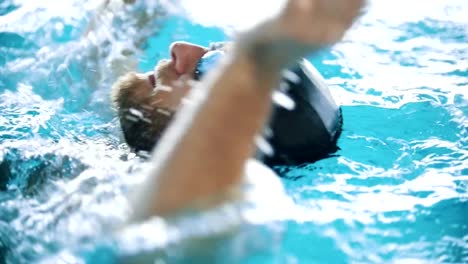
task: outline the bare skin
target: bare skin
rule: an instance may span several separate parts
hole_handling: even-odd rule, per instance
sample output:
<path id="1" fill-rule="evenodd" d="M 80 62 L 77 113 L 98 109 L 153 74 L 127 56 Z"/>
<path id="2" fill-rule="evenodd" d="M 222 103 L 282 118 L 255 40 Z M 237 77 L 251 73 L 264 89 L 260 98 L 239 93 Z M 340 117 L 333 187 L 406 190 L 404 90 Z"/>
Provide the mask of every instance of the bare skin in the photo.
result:
<path id="1" fill-rule="evenodd" d="M 143 219 L 155 215 L 169 216 L 185 208 L 202 208 L 224 200 L 229 190 L 243 182 L 244 167 L 254 150 L 254 139 L 261 131 L 271 109 L 271 94 L 280 77 L 281 70 L 297 59 L 324 46 L 339 41 L 346 30 L 350 27 L 362 4 L 363 0 L 290 0 L 279 16 L 240 36 L 234 44 L 233 50 L 218 70 L 210 74 L 199 84 L 204 89 L 194 89 L 189 95 L 193 103 L 183 105 L 171 127 L 166 132 L 154 153 L 152 162 L 154 166 L 148 179 L 139 191 L 145 203 L 139 203 L 134 219 Z M 176 74 L 192 69 L 193 65 L 188 66 L 173 67 Z M 172 66 L 177 65 L 177 60 L 172 59 Z"/>

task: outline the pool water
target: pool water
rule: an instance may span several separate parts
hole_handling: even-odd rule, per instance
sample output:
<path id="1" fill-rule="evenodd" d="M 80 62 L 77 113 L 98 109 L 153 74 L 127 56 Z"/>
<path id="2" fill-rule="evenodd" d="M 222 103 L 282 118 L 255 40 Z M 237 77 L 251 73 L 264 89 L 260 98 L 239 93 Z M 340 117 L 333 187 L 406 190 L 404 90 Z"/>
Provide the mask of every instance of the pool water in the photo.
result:
<path id="1" fill-rule="evenodd" d="M 336 156 L 312 164 L 275 168 L 295 205 L 280 212 L 281 216 L 252 225 L 231 242 L 213 249 L 220 252 L 215 260 L 225 263 L 468 263 L 468 258 L 468 98 L 468 2 L 462 0 L 390 1 L 374 0 L 369 2 L 362 16 L 341 42 L 309 58 L 325 77 L 335 98 L 343 105 L 344 129 Z M 0 6 L 0 263 L 112 263 L 125 252 L 144 253 L 144 246 L 160 247 L 174 260 L 183 259 L 168 241 L 176 240 L 169 231 L 155 224 L 149 229 L 155 237 L 140 236 L 148 227 L 134 227 L 134 240 L 109 236 L 111 227 L 122 223 L 128 213 L 125 196 L 129 188 L 141 180 L 146 165 L 131 154 L 123 143 L 117 121 L 110 106 L 109 93 L 110 85 L 122 73 L 133 67 L 141 71 L 151 70 L 157 60 L 168 56 L 168 45 L 175 40 L 184 40 L 206 45 L 211 42 L 227 40 L 235 30 L 246 28 L 264 15 L 274 13 L 283 1 L 261 1 L 250 7 L 246 1 L 140 1 L 123 11 L 116 6 L 113 15 L 103 11 L 98 16 L 99 1 L 45 1 L 3 0 Z M 176 227 L 179 239 L 189 235 L 191 228 L 203 233 L 193 220 L 191 224 L 183 223 Z M 209 223 L 221 227 L 223 221 Z"/>

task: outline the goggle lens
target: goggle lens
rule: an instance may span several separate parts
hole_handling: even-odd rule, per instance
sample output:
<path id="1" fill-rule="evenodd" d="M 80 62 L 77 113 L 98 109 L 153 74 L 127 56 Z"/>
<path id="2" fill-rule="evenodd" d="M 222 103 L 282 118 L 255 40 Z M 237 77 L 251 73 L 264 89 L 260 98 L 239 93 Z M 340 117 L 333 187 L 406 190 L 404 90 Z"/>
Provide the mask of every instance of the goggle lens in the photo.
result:
<path id="1" fill-rule="evenodd" d="M 220 50 L 211 50 L 213 51 L 208 51 L 199 61 L 197 64 L 194 75 L 194 79 L 196 80 L 200 80 L 208 71 L 212 69 L 219 63 L 220 59 L 224 56 L 224 52 Z"/>

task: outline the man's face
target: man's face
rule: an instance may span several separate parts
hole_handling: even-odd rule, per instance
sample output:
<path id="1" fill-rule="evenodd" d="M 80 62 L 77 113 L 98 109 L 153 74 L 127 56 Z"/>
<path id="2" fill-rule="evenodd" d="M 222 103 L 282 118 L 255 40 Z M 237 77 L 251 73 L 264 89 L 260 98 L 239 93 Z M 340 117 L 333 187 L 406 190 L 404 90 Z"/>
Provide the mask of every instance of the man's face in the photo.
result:
<path id="1" fill-rule="evenodd" d="M 156 89 L 155 90 L 154 100 L 152 103 L 153 106 L 164 108 L 176 111 L 182 100 L 192 88 L 194 80 L 194 74 L 199 60 L 208 52 L 208 48 L 185 42 L 175 42 L 171 44 L 170 49 L 171 58 L 159 61 L 154 70 L 155 82 Z"/>

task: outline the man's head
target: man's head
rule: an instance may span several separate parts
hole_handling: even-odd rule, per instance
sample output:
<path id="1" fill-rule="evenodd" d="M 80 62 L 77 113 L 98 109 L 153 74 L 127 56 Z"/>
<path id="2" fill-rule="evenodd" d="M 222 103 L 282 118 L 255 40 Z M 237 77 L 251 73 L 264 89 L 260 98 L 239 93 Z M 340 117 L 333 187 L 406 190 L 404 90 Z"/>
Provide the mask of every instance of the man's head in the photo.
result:
<path id="1" fill-rule="evenodd" d="M 184 42 L 175 42 L 170 47 L 171 58 L 160 61 L 155 67 L 153 72 L 143 74 L 131 72 L 119 78 L 112 88 L 112 100 L 117 111 L 122 130 L 126 141 L 131 148 L 136 151 L 150 151 L 154 146 L 172 119 L 183 99 L 193 87 L 195 71 L 199 60 L 210 50 L 204 47 Z"/>

